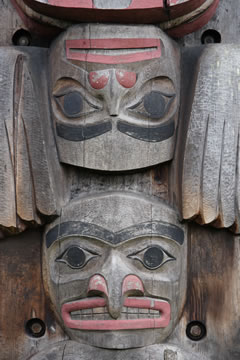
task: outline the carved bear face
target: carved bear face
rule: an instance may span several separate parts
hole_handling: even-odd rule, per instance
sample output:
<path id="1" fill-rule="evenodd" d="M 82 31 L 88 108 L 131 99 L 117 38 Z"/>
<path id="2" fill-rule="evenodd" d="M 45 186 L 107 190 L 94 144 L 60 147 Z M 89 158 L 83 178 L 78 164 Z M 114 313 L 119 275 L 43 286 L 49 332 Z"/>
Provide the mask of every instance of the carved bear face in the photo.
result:
<path id="1" fill-rule="evenodd" d="M 179 104 L 179 80 L 180 76 L 179 63 L 179 54 L 175 44 L 155 26 L 143 26 L 139 35 L 139 28 L 135 26 L 82 25 L 71 28 L 56 41 L 51 50 L 50 63 L 52 103 L 56 140 L 61 162 L 77 166 L 100 170 L 115 171 L 122 171 L 149 167 L 172 159 L 175 142 L 175 131 L 177 124 Z"/>
<path id="2" fill-rule="evenodd" d="M 46 231 L 43 248 L 43 267 L 46 286 L 61 324 L 70 338 L 76 341 L 103 348 L 124 349 L 144 346 L 163 342 L 173 332 L 182 310 L 184 304 L 186 285 L 186 252 L 187 248 L 185 228 L 178 221 L 175 211 L 165 205 L 154 200 L 129 194 L 109 193 L 105 195 L 85 198 L 72 203 L 62 211 L 61 218 L 50 225 Z"/>

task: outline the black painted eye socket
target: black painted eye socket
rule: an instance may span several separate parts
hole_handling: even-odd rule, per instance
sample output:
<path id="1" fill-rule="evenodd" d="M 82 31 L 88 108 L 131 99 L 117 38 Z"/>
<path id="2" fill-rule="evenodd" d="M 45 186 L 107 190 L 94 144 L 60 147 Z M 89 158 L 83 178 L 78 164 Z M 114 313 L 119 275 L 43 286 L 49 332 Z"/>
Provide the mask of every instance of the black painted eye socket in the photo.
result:
<path id="1" fill-rule="evenodd" d="M 158 91 L 152 91 L 148 93 L 141 99 L 141 101 L 134 105 L 129 108 L 132 111 L 153 119 L 161 119 L 168 111 L 170 106 L 174 99 L 176 95 L 174 94 L 164 94 Z"/>
<path id="2" fill-rule="evenodd" d="M 157 247 L 149 247 L 144 254 L 143 259 L 143 263 L 149 268 L 155 268 L 159 267 L 162 263 L 164 258 L 164 254 L 161 248 Z"/>
<path id="3" fill-rule="evenodd" d="M 61 91 L 54 95 L 54 97 L 57 103 L 65 116 L 69 118 L 75 118 L 79 117 L 83 115 L 87 115 L 97 110 L 101 109 L 101 107 L 95 105 L 89 102 L 79 91 L 75 90 L 68 90 L 70 89 L 63 91 L 61 93 Z"/>
<path id="4" fill-rule="evenodd" d="M 83 99 L 82 95 L 78 92 L 77 91 L 73 91 L 63 96 L 63 108 L 65 113 L 69 116 L 74 116 L 82 112 L 83 110 Z"/>
<path id="5" fill-rule="evenodd" d="M 170 261 L 176 260 L 173 256 L 168 253 L 159 246 L 157 245 L 152 245 L 134 254 L 130 254 L 128 257 L 132 259 L 140 261 L 147 269 L 152 270 L 158 269 L 160 267 L 167 262 Z"/>
<path id="6" fill-rule="evenodd" d="M 90 260 L 100 255 L 91 252 L 88 250 L 84 249 L 77 246 L 71 246 L 59 257 L 55 260 L 58 262 L 62 262 L 66 264 L 73 269 L 80 269 L 84 267 Z"/>

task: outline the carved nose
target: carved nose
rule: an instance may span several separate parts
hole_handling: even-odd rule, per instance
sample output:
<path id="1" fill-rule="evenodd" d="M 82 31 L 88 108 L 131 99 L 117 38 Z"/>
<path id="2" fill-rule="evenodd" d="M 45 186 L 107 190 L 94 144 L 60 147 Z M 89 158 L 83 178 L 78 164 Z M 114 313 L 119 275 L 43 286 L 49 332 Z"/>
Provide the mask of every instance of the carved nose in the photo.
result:
<path id="1" fill-rule="evenodd" d="M 133 275 L 128 275 L 124 280 L 122 284 L 122 288 L 121 288 L 115 283 L 113 283 L 111 287 L 109 285 L 108 305 L 108 309 L 111 316 L 115 319 L 119 318 L 120 315 L 123 307 L 125 298 L 129 296 L 143 296 L 144 292 L 144 290 L 142 282 L 137 276 Z"/>
<path id="2" fill-rule="evenodd" d="M 116 279 L 116 281 L 111 281 L 111 284 L 107 285 L 106 281 L 103 276 L 99 275 L 95 275 L 90 278 L 88 289 L 88 295 L 92 296 L 96 295 L 97 296 L 101 296 L 106 298 L 108 309 L 108 311 L 112 318 L 116 319 L 120 316 L 124 303 L 124 299 L 129 296 L 143 296 L 144 292 L 142 281 L 138 277 L 134 275 L 130 275 L 126 276 L 122 284 L 122 288 L 117 284 L 121 283 Z"/>

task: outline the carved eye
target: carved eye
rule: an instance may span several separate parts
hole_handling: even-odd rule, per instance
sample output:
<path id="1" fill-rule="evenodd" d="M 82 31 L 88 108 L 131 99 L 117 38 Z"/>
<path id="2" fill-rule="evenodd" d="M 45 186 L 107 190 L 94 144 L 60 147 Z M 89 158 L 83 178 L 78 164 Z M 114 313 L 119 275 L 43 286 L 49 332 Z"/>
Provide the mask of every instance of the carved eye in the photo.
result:
<path id="1" fill-rule="evenodd" d="M 58 262 L 62 262 L 66 264 L 73 269 L 80 269 L 84 267 L 90 260 L 100 255 L 93 253 L 85 249 L 81 248 L 77 246 L 71 246 L 59 257 L 55 260 Z"/>
<path id="2" fill-rule="evenodd" d="M 176 260 L 173 256 L 169 254 L 159 246 L 157 245 L 152 245 L 136 253 L 132 254 L 131 253 L 128 257 L 132 259 L 140 261 L 146 268 L 150 270 L 154 270 L 158 268 L 167 262 L 170 261 Z"/>
<path id="3" fill-rule="evenodd" d="M 64 114 L 66 116 L 70 118 L 74 118 L 91 113 L 97 109 L 101 108 L 96 105 L 91 103 L 83 97 L 81 93 L 80 92 L 76 90 L 72 90 L 61 94 L 55 94 L 56 103 L 57 102 Z"/>
<path id="4" fill-rule="evenodd" d="M 129 108 L 132 111 L 151 118 L 152 119 L 159 119 L 163 117 L 167 112 L 168 111 L 171 104 L 175 97 L 175 94 L 164 94 L 158 91 L 152 91 L 148 93 L 141 99 L 141 101 L 134 105 Z"/>

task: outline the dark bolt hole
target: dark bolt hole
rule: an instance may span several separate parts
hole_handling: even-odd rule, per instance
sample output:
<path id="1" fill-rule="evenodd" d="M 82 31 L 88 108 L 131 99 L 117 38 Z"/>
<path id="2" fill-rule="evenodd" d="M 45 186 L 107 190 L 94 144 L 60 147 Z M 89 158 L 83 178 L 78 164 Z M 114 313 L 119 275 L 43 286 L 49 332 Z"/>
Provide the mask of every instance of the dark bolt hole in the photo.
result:
<path id="1" fill-rule="evenodd" d="M 15 32 L 12 38 L 12 43 L 17 46 L 30 46 L 32 40 L 31 35 L 29 32 L 23 29 L 20 29 Z"/>
<path id="2" fill-rule="evenodd" d="M 221 34 L 217 31 L 212 29 L 208 29 L 210 30 L 207 30 L 202 34 L 201 39 L 202 44 L 208 44 L 221 43 Z"/>
<path id="3" fill-rule="evenodd" d="M 45 334 L 46 328 L 45 324 L 41 319 L 35 318 L 31 318 L 33 319 L 28 320 L 25 325 L 26 332 L 29 336 L 37 338 L 41 337 Z"/>
<path id="4" fill-rule="evenodd" d="M 189 338 L 193 341 L 199 341 L 203 339 L 206 335 L 207 333 L 206 328 L 204 324 L 198 321 L 192 321 L 187 325 L 186 332 L 187 337 Z"/>

